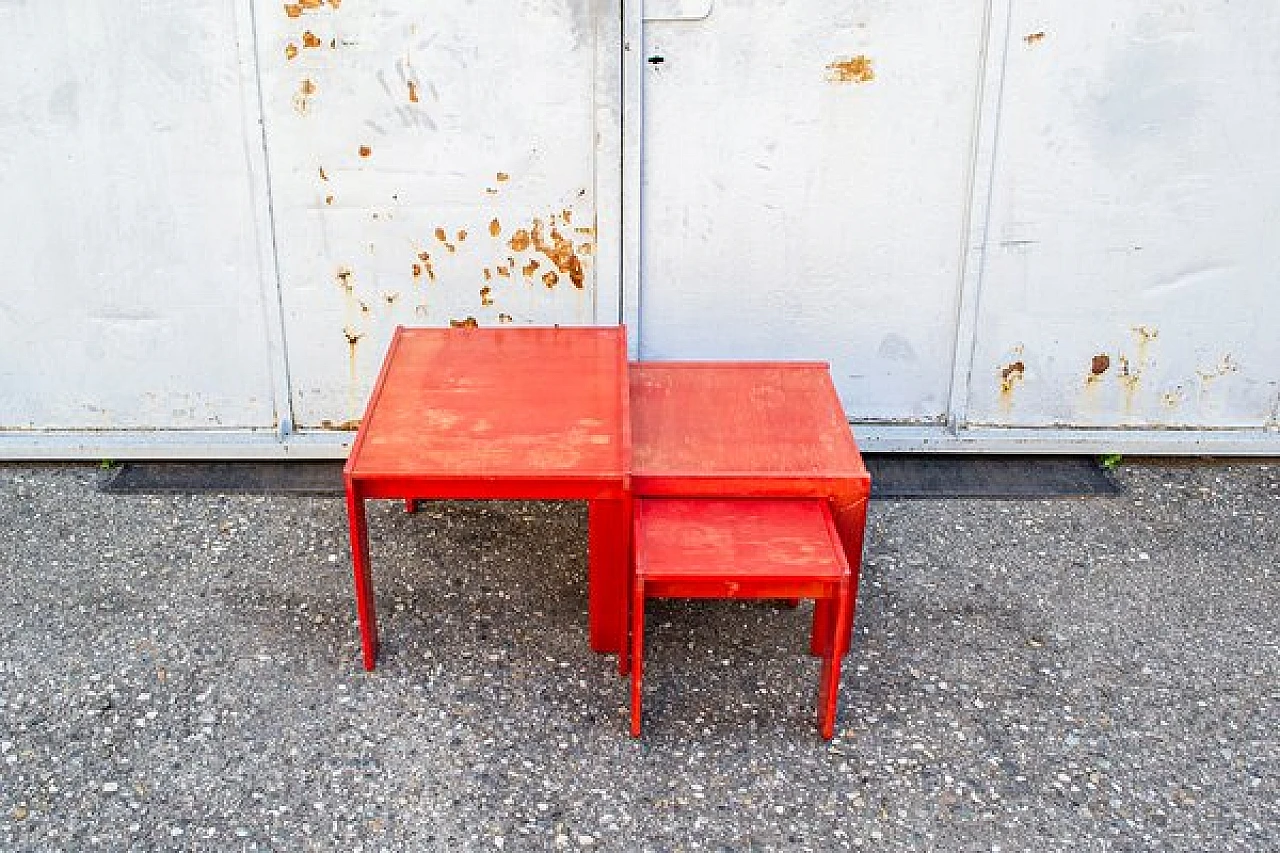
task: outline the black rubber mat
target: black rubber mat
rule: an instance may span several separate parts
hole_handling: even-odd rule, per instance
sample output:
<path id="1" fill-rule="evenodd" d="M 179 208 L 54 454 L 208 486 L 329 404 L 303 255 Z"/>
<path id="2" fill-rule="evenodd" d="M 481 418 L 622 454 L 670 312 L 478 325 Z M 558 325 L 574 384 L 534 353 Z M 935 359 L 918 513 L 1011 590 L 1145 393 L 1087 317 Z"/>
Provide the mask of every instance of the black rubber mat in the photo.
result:
<path id="1" fill-rule="evenodd" d="M 1119 494 L 1121 490 L 1093 456 L 1043 456 L 868 454 L 863 457 L 872 477 L 872 498 L 1033 498 L 1070 497 Z"/>
<path id="2" fill-rule="evenodd" d="M 864 458 L 873 478 L 873 498 L 1044 498 L 1118 494 L 1120 490 L 1092 456 L 1012 456 L 869 454 Z M 324 495 L 342 495 L 341 461 L 248 462 L 144 462 L 124 464 L 104 486 L 105 492 L 121 494 L 201 493 Z"/>
<path id="3" fill-rule="evenodd" d="M 123 464 L 103 487 L 105 492 L 120 494 L 158 494 L 213 493 L 248 494 L 343 495 L 342 461 L 212 461 L 208 462 L 143 462 Z"/>

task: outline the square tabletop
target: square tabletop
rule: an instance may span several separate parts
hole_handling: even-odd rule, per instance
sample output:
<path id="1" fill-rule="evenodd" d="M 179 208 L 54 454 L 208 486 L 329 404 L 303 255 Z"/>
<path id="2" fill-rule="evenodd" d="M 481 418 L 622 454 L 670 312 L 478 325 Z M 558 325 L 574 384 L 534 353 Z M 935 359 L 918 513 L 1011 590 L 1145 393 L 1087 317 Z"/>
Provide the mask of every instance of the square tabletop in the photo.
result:
<path id="1" fill-rule="evenodd" d="M 636 495 L 821 495 L 839 491 L 846 497 L 867 497 L 871 480 L 859 453 L 826 363 L 808 362 L 643 362 L 631 364 L 630 379 L 633 432 L 632 486 Z"/>
<path id="2" fill-rule="evenodd" d="M 618 327 L 397 328 L 345 470 L 354 479 L 430 478 L 440 480 L 613 480 L 624 484 L 628 464 L 630 423 L 628 408 L 625 329 Z"/>

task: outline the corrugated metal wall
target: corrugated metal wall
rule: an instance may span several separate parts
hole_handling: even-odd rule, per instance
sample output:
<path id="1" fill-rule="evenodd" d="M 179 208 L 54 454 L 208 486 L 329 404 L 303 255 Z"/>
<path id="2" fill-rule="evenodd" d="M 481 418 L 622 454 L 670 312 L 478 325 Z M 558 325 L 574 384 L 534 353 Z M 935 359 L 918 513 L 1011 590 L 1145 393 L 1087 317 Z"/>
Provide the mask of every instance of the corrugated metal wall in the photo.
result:
<path id="1" fill-rule="evenodd" d="M 342 455 L 395 324 L 629 322 L 641 357 L 828 358 L 865 448 L 1275 453 L 1280 449 L 1280 309 L 1272 295 L 1280 275 L 1280 112 L 1280 8 L 1256 4 L 969 0 L 945 5 L 914 0 L 652 0 L 644 7 L 596 0 L 495 0 L 481 4 L 399 0 L 0 2 L 0 221 L 0 457 Z"/>

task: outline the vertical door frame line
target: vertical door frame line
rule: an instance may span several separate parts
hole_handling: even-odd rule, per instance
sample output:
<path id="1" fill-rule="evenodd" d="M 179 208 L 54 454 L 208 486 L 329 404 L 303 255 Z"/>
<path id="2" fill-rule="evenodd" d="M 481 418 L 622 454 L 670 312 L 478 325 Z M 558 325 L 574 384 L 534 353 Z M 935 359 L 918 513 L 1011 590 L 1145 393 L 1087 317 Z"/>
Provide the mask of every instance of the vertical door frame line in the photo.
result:
<path id="1" fill-rule="evenodd" d="M 628 327 L 629 356 L 634 359 L 641 356 L 640 301 L 641 297 L 642 187 L 644 47 L 643 0 L 622 0 L 622 37 L 621 52 L 622 92 L 622 199 L 621 222 L 622 251 L 621 255 L 622 285 L 621 321 Z"/>
<path id="2" fill-rule="evenodd" d="M 615 0 L 593 0 L 594 35 L 592 132 L 595 140 L 593 165 L 595 244 L 595 281 L 592 316 L 596 324 L 613 325 L 623 322 L 624 268 L 623 264 L 625 185 L 623 172 L 624 116 L 622 8 Z"/>
<path id="3" fill-rule="evenodd" d="M 947 429 L 953 434 L 959 434 L 967 428 L 969 393 L 974 365 L 981 293 L 989 247 L 989 231 L 1010 31 L 1012 0 L 987 0 L 984 11 L 983 36 L 979 65 L 978 97 L 975 102 L 968 191 L 969 203 L 962 232 L 963 243 L 952 372 L 946 414 Z"/>
<path id="4" fill-rule="evenodd" d="M 240 70 L 244 120 L 244 143 L 250 181 L 258 257 L 258 272 L 266 333 L 277 441 L 284 443 L 295 432 L 280 269 L 270 159 L 266 135 L 266 115 L 262 76 L 261 49 L 255 11 L 255 0 L 237 0 L 234 13 L 236 21 L 238 58 Z"/>

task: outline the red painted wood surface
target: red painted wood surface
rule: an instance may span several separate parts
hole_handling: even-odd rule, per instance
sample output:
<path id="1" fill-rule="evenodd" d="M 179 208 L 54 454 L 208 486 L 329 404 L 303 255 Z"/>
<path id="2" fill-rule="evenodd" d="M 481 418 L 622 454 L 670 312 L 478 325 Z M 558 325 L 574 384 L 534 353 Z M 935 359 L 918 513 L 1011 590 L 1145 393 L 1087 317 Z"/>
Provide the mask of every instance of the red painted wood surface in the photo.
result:
<path id="1" fill-rule="evenodd" d="M 833 737 L 842 653 L 838 640 L 850 630 L 855 594 L 851 572 L 828 502 L 820 499 L 675 499 L 636 499 L 635 508 L 633 596 L 631 618 L 631 734 L 638 737 L 641 727 L 645 600 L 652 597 L 737 598 L 811 597 L 832 613 L 829 619 L 820 615 L 816 607 L 814 631 L 826 632 L 820 643 L 823 658 L 818 697 L 818 725 L 824 738 Z"/>
<path id="2" fill-rule="evenodd" d="M 620 347 L 626 347 L 620 328 L 520 328 L 398 329 L 385 360 L 383 372 L 368 405 L 347 469 L 356 478 L 405 477 L 455 478 L 477 483 L 493 477 L 504 481 L 561 479 L 618 481 L 629 465 L 626 442 L 625 362 L 619 362 Z"/>
<path id="3" fill-rule="evenodd" d="M 791 497 L 824 498 L 829 502 L 852 572 L 855 597 L 862 554 L 870 481 L 825 362 L 643 362 L 631 364 L 630 379 L 633 432 L 632 490 L 638 497 Z M 825 603 L 819 606 L 811 650 L 819 656 L 836 612 Z M 842 638 L 842 651 L 848 650 L 848 635 Z"/>
<path id="4" fill-rule="evenodd" d="M 413 329 L 397 328 L 344 471 L 365 667 L 375 667 L 378 642 L 363 501 L 370 498 L 423 499 L 581 499 L 590 500 L 589 599 L 591 645 L 598 651 L 620 651 L 624 643 L 630 500 L 627 485 L 631 425 L 628 406 L 625 328 L 613 327 Z"/>

